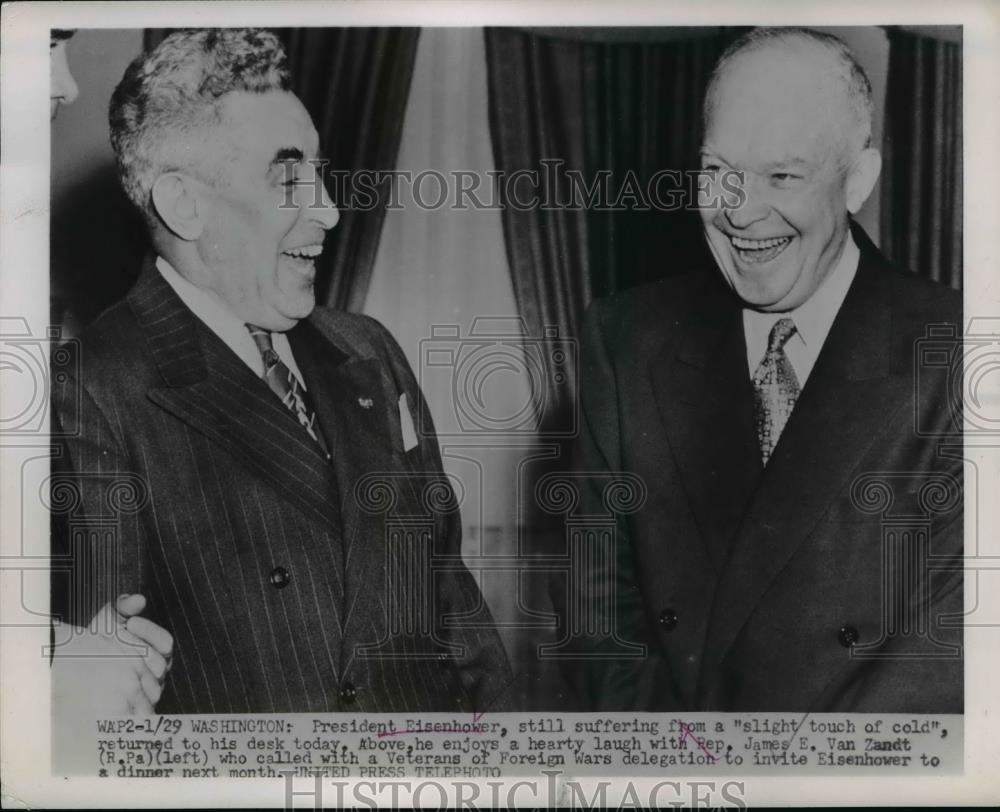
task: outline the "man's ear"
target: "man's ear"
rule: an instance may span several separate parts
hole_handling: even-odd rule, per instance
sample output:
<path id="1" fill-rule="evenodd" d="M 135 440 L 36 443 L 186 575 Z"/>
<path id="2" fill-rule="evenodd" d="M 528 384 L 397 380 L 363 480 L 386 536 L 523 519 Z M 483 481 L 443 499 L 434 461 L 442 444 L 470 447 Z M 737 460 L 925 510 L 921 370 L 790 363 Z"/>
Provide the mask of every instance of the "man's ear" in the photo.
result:
<path id="1" fill-rule="evenodd" d="M 153 205 L 158 215 L 167 228 L 182 240 L 193 241 L 200 237 L 204 229 L 203 219 L 205 204 L 188 178 L 178 172 L 169 172 L 158 177 L 154 183 L 151 192 Z"/>
<path id="2" fill-rule="evenodd" d="M 881 170 L 881 156 L 877 149 L 871 148 L 866 148 L 856 158 L 848 171 L 846 183 L 846 200 L 848 212 L 852 215 L 856 215 L 870 195 Z"/>

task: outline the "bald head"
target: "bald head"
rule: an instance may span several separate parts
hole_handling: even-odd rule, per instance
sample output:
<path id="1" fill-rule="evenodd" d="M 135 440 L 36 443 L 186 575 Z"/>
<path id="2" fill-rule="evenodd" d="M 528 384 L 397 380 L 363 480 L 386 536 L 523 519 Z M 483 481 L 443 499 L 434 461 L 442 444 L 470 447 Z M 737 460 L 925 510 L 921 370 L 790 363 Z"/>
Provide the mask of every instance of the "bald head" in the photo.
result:
<path id="1" fill-rule="evenodd" d="M 718 111 L 732 109 L 734 101 L 741 107 L 760 106 L 774 116 L 776 127 L 795 126 L 801 130 L 807 123 L 829 140 L 840 161 L 845 164 L 871 144 L 872 98 L 871 85 L 864 71 L 844 43 L 832 35 L 802 28 L 758 28 L 741 37 L 729 46 L 717 63 L 710 79 L 705 101 L 704 114 L 707 131 Z"/>

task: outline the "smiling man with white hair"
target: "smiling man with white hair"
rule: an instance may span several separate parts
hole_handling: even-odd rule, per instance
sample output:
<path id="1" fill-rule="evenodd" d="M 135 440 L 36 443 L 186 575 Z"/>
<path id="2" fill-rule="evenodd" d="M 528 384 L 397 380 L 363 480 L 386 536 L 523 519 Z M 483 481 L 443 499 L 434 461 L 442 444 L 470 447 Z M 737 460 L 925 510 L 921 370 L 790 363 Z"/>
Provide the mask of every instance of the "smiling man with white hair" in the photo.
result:
<path id="1" fill-rule="evenodd" d="M 67 620 L 78 624 L 120 592 L 144 595 L 146 617 L 173 635 L 174 657 L 156 711 L 174 713 L 480 711 L 503 708 L 511 680 L 507 659 L 475 582 L 461 564 L 461 524 L 422 395 L 401 350 L 385 329 L 371 318 L 315 307 L 316 258 L 339 215 L 318 174 L 320 144 L 309 113 L 294 94 L 283 48 L 274 33 L 249 28 L 178 31 L 130 65 L 110 101 L 111 137 L 123 186 L 146 220 L 156 254 L 125 299 L 106 311 L 80 338 L 80 375 L 54 381 L 54 422 L 67 436 L 53 467 L 78 484 L 83 515 L 116 517 L 114 548 L 93 537 L 56 539 L 75 566 Z M 111 492 L 121 481 L 131 483 L 132 497 L 125 505 Z M 475 628 L 463 628 L 453 616 L 474 614 Z"/>
<path id="2" fill-rule="evenodd" d="M 586 596 L 614 627 L 618 638 L 594 639 L 594 658 L 566 670 L 582 709 L 618 710 L 962 712 L 962 628 L 962 478 L 960 416 L 946 376 L 922 375 L 915 362 L 918 343 L 931 326 L 962 324 L 961 295 L 891 266 L 853 220 L 875 186 L 882 160 L 871 144 L 871 88 L 863 70 L 840 39 L 808 29 L 757 29 L 735 41 L 719 60 L 706 93 L 702 163 L 710 179 L 725 171 L 742 176 L 741 205 L 701 211 L 704 231 L 716 268 L 698 269 L 594 303 L 585 322 L 581 400 L 584 421 L 576 463 L 584 471 L 626 471 L 641 476 L 649 492 L 643 509 L 621 521 L 614 566 L 581 583 L 603 585 Z M 622 657 L 621 639 L 645 645 L 645 656 Z M 556 594 L 565 616 L 582 598 Z M 942 499 L 927 500 L 926 488 L 936 489 Z M 939 449 L 940 438 L 951 436 L 951 448 Z"/>

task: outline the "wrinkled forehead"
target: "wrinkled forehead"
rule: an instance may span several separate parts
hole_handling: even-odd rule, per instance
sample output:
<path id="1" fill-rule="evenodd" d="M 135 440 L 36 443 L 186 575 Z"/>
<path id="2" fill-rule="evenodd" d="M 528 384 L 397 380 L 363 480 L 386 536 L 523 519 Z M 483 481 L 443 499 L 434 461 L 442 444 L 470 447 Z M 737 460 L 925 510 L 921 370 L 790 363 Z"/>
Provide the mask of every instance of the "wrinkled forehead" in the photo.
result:
<path id="1" fill-rule="evenodd" d="M 789 48 L 772 47 L 736 56 L 725 68 L 715 84 L 706 122 L 705 148 L 746 165 L 776 163 L 793 159 L 819 163 L 846 146 L 852 114 L 846 89 L 829 68 L 829 60 L 812 52 Z"/>

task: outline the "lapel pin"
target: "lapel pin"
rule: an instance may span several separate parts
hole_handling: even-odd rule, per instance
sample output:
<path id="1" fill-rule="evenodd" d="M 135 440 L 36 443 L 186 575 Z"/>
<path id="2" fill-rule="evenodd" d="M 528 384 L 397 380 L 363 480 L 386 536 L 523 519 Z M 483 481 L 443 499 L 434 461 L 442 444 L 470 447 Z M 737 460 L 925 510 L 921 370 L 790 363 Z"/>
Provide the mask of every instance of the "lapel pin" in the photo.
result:
<path id="1" fill-rule="evenodd" d="M 365 409 L 370 409 L 373 405 L 373 400 L 370 398 L 358 398 L 358 402 L 361 407 Z"/>

